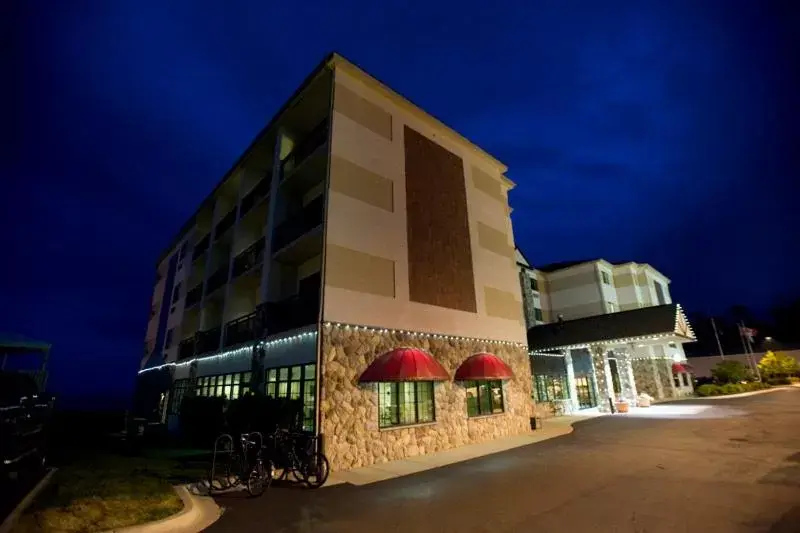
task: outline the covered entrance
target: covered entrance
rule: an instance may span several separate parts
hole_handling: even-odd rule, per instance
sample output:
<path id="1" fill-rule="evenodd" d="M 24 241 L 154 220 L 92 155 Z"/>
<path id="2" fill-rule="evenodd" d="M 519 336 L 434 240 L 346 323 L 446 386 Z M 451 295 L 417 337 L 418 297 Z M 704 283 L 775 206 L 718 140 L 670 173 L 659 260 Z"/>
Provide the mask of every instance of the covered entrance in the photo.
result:
<path id="1" fill-rule="evenodd" d="M 681 345 L 696 339 L 679 304 L 662 305 L 553 323 L 529 328 L 528 335 L 533 377 L 536 383 L 547 381 L 552 374 L 553 363 L 542 365 L 543 358 L 560 358 L 569 388 L 569 400 L 575 410 L 595 407 L 604 412 L 611 411 L 616 403 L 623 401 L 636 406 L 640 393 L 646 393 L 655 399 L 666 399 L 678 397 L 683 393 L 676 388 L 673 378 L 673 364 L 686 361 Z"/>

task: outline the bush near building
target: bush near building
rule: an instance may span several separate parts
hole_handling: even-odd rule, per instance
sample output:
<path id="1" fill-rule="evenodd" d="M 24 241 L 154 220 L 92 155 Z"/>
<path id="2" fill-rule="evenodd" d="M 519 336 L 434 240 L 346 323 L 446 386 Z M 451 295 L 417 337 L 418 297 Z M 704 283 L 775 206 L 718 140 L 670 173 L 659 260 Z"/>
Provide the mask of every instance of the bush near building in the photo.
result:
<path id="1" fill-rule="evenodd" d="M 715 384 L 707 384 L 699 386 L 695 391 L 698 396 L 702 397 L 728 395 L 767 389 L 771 385 L 761 382 L 748 382 L 746 383 L 726 383 L 721 385 Z"/>
<path id="2" fill-rule="evenodd" d="M 752 377 L 749 369 L 741 362 L 734 360 L 727 359 L 719 362 L 711 371 L 715 383 L 720 384 L 732 383 L 735 384 L 748 380 Z"/>
<path id="3" fill-rule="evenodd" d="M 758 364 L 759 369 L 763 377 L 774 379 L 781 379 L 785 380 L 785 384 L 789 384 L 789 377 L 795 376 L 800 370 L 800 366 L 795 358 L 782 352 L 778 352 L 768 351 L 761 359 Z"/>

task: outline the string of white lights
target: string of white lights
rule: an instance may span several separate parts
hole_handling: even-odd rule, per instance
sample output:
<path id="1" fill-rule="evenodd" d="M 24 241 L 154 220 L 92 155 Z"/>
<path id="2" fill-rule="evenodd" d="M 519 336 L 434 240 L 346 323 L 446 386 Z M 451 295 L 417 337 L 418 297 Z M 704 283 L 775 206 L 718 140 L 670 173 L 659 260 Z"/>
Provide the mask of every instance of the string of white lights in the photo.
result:
<path id="1" fill-rule="evenodd" d="M 380 334 L 398 334 L 405 335 L 417 338 L 425 338 L 441 340 L 452 340 L 490 344 L 506 345 L 520 347 L 526 347 L 527 343 L 480 338 L 466 337 L 462 336 L 411 331 L 407 330 L 360 325 L 349 324 L 336 322 L 325 322 L 323 326 L 330 327 L 338 327 L 346 330 L 351 329 L 354 331 L 365 331 L 374 332 Z"/>
<path id="2" fill-rule="evenodd" d="M 243 357 L 251 357 L 255 348 L 267 349 L 297 341 L 308 339 L 317 335 L 316 328 L 299 331 L 295 330 L 289 335 L 269 337 L 260 341 L 252 341 L 242 345 L 220 352 L 207 355 L 202 355 L 198 356 L 178 362 L 169 362 L 160 365 L 139 370 L 139 374 L 150 371 L 171 367 L 179 367 L 188 366 L 196 362 L 206 362 L 233 359 Z"/>

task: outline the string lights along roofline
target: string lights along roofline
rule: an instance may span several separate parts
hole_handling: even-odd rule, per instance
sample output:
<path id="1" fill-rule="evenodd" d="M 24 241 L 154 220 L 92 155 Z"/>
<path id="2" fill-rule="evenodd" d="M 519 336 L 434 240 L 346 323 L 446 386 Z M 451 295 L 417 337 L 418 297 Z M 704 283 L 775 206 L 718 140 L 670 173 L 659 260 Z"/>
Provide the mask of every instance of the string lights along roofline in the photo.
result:
<path id="1" fill-rule="evenodd" d="M 399 329 L 374 326 L 360 325 L 326 321 L 322 324 L 326 327 L 339 327 L 345 329 L 351 328 L 355 331 L 366 331 L 385 334 L 385 333 L 406 335 L 419 338 L 427 338 L 441 340 L 452 340 L 504 345 L 522 347 L 526 347 L 527 343 L 489 339 L 485 338 L 468 337 L 455 335 L 440 334 Z"/>
<path id="2" fill-rule="evenodd" d="M 269 338 L 259 341 L 251 341 L 243 345 L 235 347 L 231 349 L 205 356 L 201 355 L 179 362 L 170 362 L 155 366 L 139 370 L 139 374 L 154 370 L 158 370 L 170 367 L 179 367 L 188 366 L 196 362 L 203 362 L 237 358 L 246 355 L 250 356 L 255 348 L 262 348 L 267 349 L 274 346 L 287 344 L 287 343 L 312 337 L 317 335 L 317 329 L 306 329 L 308 330 L 298 332 L 296 331 L 286 336 Z"/>

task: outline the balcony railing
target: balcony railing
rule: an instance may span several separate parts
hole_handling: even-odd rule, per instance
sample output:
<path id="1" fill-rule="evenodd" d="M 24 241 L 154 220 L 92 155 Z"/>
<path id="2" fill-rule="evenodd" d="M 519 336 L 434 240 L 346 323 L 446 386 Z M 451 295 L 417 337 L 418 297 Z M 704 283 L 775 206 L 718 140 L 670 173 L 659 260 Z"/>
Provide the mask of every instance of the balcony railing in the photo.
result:
<path id="1" fill-rule="evenodd" d="M 226 261 L 223 265 L 216 270 L 208 279 L 207 283 L 206 294 L 211 294 L 225 284 L 228 280 L 228 266 Z"/>
<path id="2" fill-rule="evenodd" d="M 319 317 L 319 296 L 313 298 L 305 297 L 294 297 L 276 302 L 269 302 L 264 304 L 265 312 L 265 322 L 267 334 L 271 335 L 316 323 Z"/>
<path id="3" fill-rule="evenodd" d="M 265 241 L 262 237 L 242 252 L 235 257 L 233 267 L 233 277 L 235 278 L 249 271 L 263 262 L 265 245 Z"/>
<path id="4" fill-rule="evenodd" d="M 220 326 L 196 333 L 196 354 L 198 355 L 218 350 L 222 328 Z"/>
<path id="5" fill-rule="evenodd" d="M 261 179 L 256 185 L 242 200 L 240 211 L 242 217 L 254 207 L 261 200 L 266 197 L 269 192 L 271 183 L 271 175 L 268 175 Z"/>
<path id="6" fill-rule="evenodd" d="M 191 337 L 180 342 L 178 349 L 178 360 L 182 360 L 193 357 L 195 354 L 195 347 L 196 341 L 195 337 Z"/>
<path id="7" fill-rule="evenodd" d="M 227 323 L 225 327 L 224 343 L 224 347 L 229 347 L 238 344 L 250 341 L 266 336 L 265 320 L 264 319 L 265 310 L 263 306 L 259 306 L 259 308 L 254 312 L 236 319 Z"/>
<path id="8" fill-rule="evenodd" d="M 321 122 L 304 138 L 299 142 L 285 159 L 281 163 L 281 180 L 285 179 L 286 175 L 296 168 L 322 145 L 328 140 L 328 126 L 329 120 L 326 118 Z"/>
<path id="9" fill-rule="evenodd" d="M 225 234 L 225 232 L 231 228 L 234 224 L 236 220 L 236 209 L 234 208 L 225 215 L 217 224 L 215 230 L 215 240 L 218 239 Z"/>
<path id="10" fill-rule="evenodd" d="M 289 244 L 318 226 L 323 222 L 324 208 L 324 196 L 319 196 L 313 200 L 298 213 L 292 216 L 287 220 L 275 228 L 273 236 L 273 251 L 279 251 Z"/>
<path id="11" fill-rule="evenodd" d="M 193 261 L 197 260 L 198 258 L 206 252 L 209 247 L 210 241 L 210 234 L 206 234 L 200 241 L 198 241 L 194 248 L 192 256 Z"/>
<path id="12" fill-rule="evenodd" d="M 202 282 L 188 291 L 186 296 L 185 303 L 185 308 L 191 307 L 199 303 L 202 297 Z"/>

